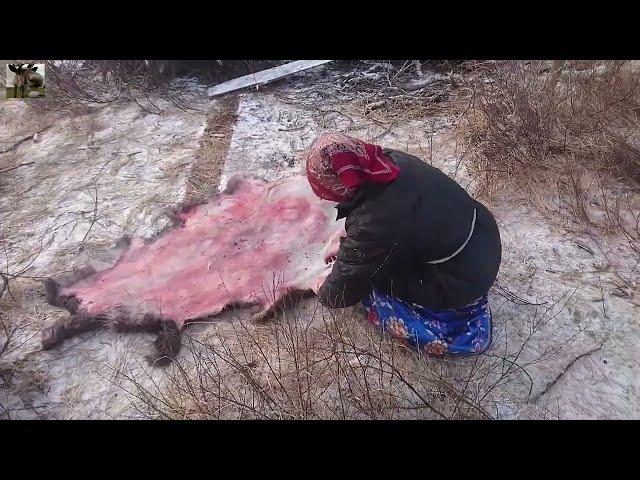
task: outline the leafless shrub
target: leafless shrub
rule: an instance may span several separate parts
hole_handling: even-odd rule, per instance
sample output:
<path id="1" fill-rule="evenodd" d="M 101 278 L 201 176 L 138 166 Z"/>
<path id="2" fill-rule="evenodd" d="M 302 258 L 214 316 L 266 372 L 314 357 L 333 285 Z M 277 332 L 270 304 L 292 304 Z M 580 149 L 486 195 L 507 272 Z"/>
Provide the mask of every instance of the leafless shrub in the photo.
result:
<path id="1" fill-rule="evenodd" d="M 508 188 L 529 193 L 532 187 L 547 183 L 549 177 L 566 176 L 581 168 L 589 171 L 637 182 L 640 178 L 640 151 L 635 140 L 640 122 L 640 76 L 626 70 L 624 62 L 607 62 L 600 69 L 594 61 L 588 69 L 572 70 L 572 63 L 568 62 L 558 82 L 549 81 L 543 62 L 497 62 L 488 72 L 484 81 L 478 85 L 474 101 L 466 117 L 469 143 L 473 150 L 473 165 L 478 174 L 481 190 L 488 194 L 499 188 Z"/>
<path id="2" fill-rule="evenodd" d="M 529 402 L 534 385 L 527 368 L 556 354 L 578 334 L 563 340 L 535 355 L 528 351 L 529 344 L 542 329 L 560 314 L 571 297 L 567 295 L 550 304 L 515 303 L 513 294 L 497 308 L 494 346 L 488 353 L 473 357 L 436 359 L 407 347 L 400 341 L 379 332 L 364 322 L 357 308 L 337 314 L 332 311 L 319 310 L 310 315 L 284 310 L 270 323 L 260 325 L 241 321 L 216 325 L 212 333 L 201 338 L 187 333 L 188 354 L 167 368 L 163 385 L 123 372 L 118 372 L 118 384 L 129 393 L 134 409 L 142 418 L 165 419 L 403 419 L 417 418 L 438 419 L 483 419 L 500 418 L 503 405 Z M 522 341 L 516 344 L 508 341 L 500 311 L 503 306 L 529 309 L 531 321 Z"/>
<path id="3" fill-rule="evenodd" d="M 83 61 L 45 61 L 48 82 L 52 94 L 45 101 L 34 104 L 35 108 L 74 110 L 91 105 L 107 105 L 116 101 L 135 101 L 145 111 L 158 114 L 163 110 L 154 102 L 153 98 L 162 98 L 185 110 L 193 109 L 194 92 L 187 88 L 182 88 L 180 83 L 172 82 L 176 77 L 182 75 L 194 75 L 213 83 L 248 74 L 270 65 L 280 63 L 271 61 L 230 61 L 120 60 L 87 60 Z"/>
<path id="4" fill-rule="evenodd" d="M 29 409 L 29 404 L 33 393 L 44 392 L 47 387 L 47 381 L 42 371 L 34 366 L 27 358 L 17 358 L 15 353 L 25 345 L 34 336 L 29 334 L 29 316 L 17 314 L 20 308 L 15 299 L 6 297 L 4 301 L 0 300 L 0 419 L 11 419 L 13 412 Z"/>
<path id="5" fill-rule="evenodd" d="M 75 110 L 88 104 L 105 105 L 118 100 L 135 100 L 157 90 L 166 83 L 166 78 L 160 75 L 154 75 L 146 62 L 138 60 L 132 61 L 123 60 L 119 61 L 46 61 L 45 67 L 47 74 L 47 80 L 52 93 L 46 101 L 44 108 L 65 109 L 71 109 Z"/>
<path id="6" fill-rule="evenodd" d="M 477 194 L 486 198 L 499 194 L 506 194 L 517 200 L 534 203 L 551 218 L 568 227 L 596 229 L 606 234 L 624 232 L 634 250 L 638 250 L 640 235 L 638 227 L 640 180 L 640 74 L 632 68 L 634 63 L 613 61 L 603 62 L 534 62 L 510 61 L 486 65 L 476 85 L 476 91 L 460 125 L 468 141 L 468 154 Z"/>
<path id="7" fill-rule="evenodd" d="M 0 419 L 11 419 L 15 413 L 28 410 L 37 414 L 36 408 L 31 403 L 34 394 L 44 392 L 47 387 L 47 380 L 42 370 L 29 361 L 28 356 L 15 355 L 38 334 L 32 332 L 32 325 L 42 320 L 43 314 L 38 308 L 25 310 L 23 303 L 25 291 L 35 278 L 29 275 L 29 270 L 41 251 L 39 251 L 27 258 L 23 268 L 10 269 L 7 241 L 4 232 L 0 236 L 0 246 L 2 251 L 0 255 L 0 279 L 2 283 L 0 287 Z"/>

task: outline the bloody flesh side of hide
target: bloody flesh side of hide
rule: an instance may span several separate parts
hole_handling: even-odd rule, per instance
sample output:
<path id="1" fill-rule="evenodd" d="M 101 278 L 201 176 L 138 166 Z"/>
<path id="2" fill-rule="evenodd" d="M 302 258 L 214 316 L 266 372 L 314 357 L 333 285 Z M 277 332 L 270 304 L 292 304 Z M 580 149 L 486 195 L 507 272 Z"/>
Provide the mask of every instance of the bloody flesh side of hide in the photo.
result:
<path id="1" fill-rule="evenodd" d="M 305 177 L 300 176 L 272 183 L 253 180 L 234 179 L 232 188 L 202 204 L 184 210 L 176 215 L 179 225 L 150 242 L 136 237 L 125 245 L 117 262 L 111 267 L 97 272 L 90 268 L 79 271 L 66 278 L 48 279 L 46 283 L 48 303 L 67 308 L 73 315 L 43 332 L 43 348 L 51 348 L 76 333 L 104 326 L 112 326 L 119 330 L 160 330 L 164 338 L 155 342 L 163 356 L 174 356 L 179 348 L 179 332 L 187 322 L 213 316 L 233 305 L 253 305 L 260 309 L 259 317 L 263 317 L 293 293 L 312 292 L 331 269 L 326 260 L 337 253 L 340 238 L 344 233 L 344 221 L 335 221 L 336 211 L 333 203 L 319 200 L 312 192 Z M 160 343 L 165 342 L 172 333 L 178 344 L 163 352 Z"/>

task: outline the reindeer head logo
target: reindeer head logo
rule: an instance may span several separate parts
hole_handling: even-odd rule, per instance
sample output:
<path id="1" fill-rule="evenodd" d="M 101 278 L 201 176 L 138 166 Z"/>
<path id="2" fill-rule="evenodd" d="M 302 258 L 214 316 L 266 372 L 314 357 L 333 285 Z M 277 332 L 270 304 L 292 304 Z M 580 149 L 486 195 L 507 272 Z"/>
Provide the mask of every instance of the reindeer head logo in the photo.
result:
<path id="1" fill-rule="evenodd" d="M 24 98 L 29 93 L 27 89 L 33 89 L 42 87 L 44 83 L 44 77 L 38 73 L 36 73 L 38 67 L 33 64 L 26 64 L 12 64 L 8 65 L 10 71 L 14 72 L 15 76 L 13 82 L 15 89 L 15 98 Z"/>

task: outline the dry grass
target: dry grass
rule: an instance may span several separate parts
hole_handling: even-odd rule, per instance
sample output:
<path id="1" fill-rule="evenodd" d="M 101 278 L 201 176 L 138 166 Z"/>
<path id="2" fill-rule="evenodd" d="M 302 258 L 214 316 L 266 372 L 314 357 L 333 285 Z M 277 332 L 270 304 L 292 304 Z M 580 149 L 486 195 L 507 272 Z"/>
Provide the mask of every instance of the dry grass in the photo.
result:
<path id="1" fill-rule="evenodd" d="M 85 102 L 98 104 L 114 102 L 122 96 L 132 96 L 136 90 L 148 92 L 158 89 L 163 83 L 164 78 L 158 75 L 152 75 L 148 66 L 142 61 L 135 60 L 131 61 L 122 60 L 120 61 L 86 61 L 80 66 L 74 62 L 47 62 L 45 67 L 49 84 L 56 94 L 56 102 L 63 104 Z"/>
<path id="2" fill-rule="evenodd" d="M 4 290 L 0 290 L 0 419 L 10 419 L 26 410 L 37 411 L 32 402 L 36 395 L 45 393 L 48 388 L 48 380 L 43 370 L 33 364 L 28 357 L 19 354 L 34 338 L 33 330 L 43 324 L 46 317 L 41 308 L 34 306 L 27 308 L 23 306 L 26 297 L 33 294 L 33 280 L 10 276 Z"/>
<path id="3" fill-rule="evenodd" d="M 640 263 L 640 73 L 633 62 L 496 62 L 484 65 L 467 112 L 459 125 L 469 147 L 466 153 L 474 180 L 475 194 L 489 201 L 500 198 L 532 204 L 545 214 L 547 219 L 566 230 L 590 237 L 607 258 L 602 239 L 612 235 L 618 236 L 629 248 L 631 262 Z M 627 296 L 638 287 L 638 277 L 633 266 L 625 277 L 617 272 L 619 265 L 613 269 L 627 291 Z M 614 259 L 607 259 L 612 266 Z"/>
<path id="4" fill-rule="evenodd" d="M 473 88 L 468 81 L 471 66 L 478 62 L 459 62 L 453 65 L 448 62 L 434 62 L 429 67 L 428 74 L 421 78 L 417 78 L 411 62 L 407 61 L 401 66 L 384 65 L 384 74 L 374 82 L 368 78 L 356 77 L 352 83 L 354 100 L 351 105 L 351 111 L 365 116 L 368 121 L 380 125 L 399 125 L 415 120 L 446 115 L 452 117 L 457 117 L 464 109 Z"/>
<path id="5" fill-rule="evenodd" d="M 186 111 L 193 111 L 194 100 L 203 93 L 195 93 L 174 80 L 181 75 L 196 76 L 203 82 L 218 82 L 245 75 L 281 63 L 281 61 L 210 61 L 188 60 L 184 61 L 164 60 L 85 60 L 81 62 L 73 61 L 45 61 L 48 88 L 53 94 L 37 103 L 31 102 L 31 106 L 36 109 L 48 109 L 76 112 L 86 109 L 88 105 L 106 105 L 119 101 L 135 101 L 143 111 L 153 114 L 161 114 L 164 108 L 156 103 L 158 98 L 170 101 L 176 106 Z"/>
<path id="6" fill-rule="evenodd" d="M 134 409 L 141 418 L 158 419 L 490 419 L 499 417 L 501 406 L 530 402 L 534 385 L 526 368 L 556 354 L 580 332 L 533 356 L 526 352 L 530 341 L 562 312 L 571 296 L 566 296 L 553 304 L 535 305 L 526 303 L 502 289 L 502 296 L 512 295 L 497 308 L 493 350 L 485 354 L 464 358 L 433 358 L 407 347 L 400 341 L 379 332 L 365 322 L 363 313 L 356 308 L 337 313 L 319 308 L 310 314 L 288 309 L 281 311 L 271 323 L 262 325 L 237 321 L 216 325 L 212 332 L 203 337 L 187 333 L 188 352 L 167 369 L 163 386 L 118 370 L 116 384 L 129 393 Z M 502 306 L 513 307 L 517 302 L 530 313 L 531 322 L 520 343 L 509 342 L 502 326 L 510 313 L 501 316 Z"/>
<path id="7" fill-rule="evenodd" d="M 88 60 L 80 63 L 73 61 L 45 61 L 48 89 L 52 94 L 37 102 L 29 102 L 28 106 L 35 111 L 61 111 L 75 115 L 83 115 L 98 107 L 107 106 L 116 102 L 125 101 L 135 102 L 145 113 L 161 115 L 164 109 L 156 103 L 159 97 L 171 102 L 176 106 L 186 111 L 193 111 L 194 100 L 198 95 L 171 83 L 173 78 L 169 75 L 158 72 L 153 65 L 141 60 Z"/>
<path id="8" fill-rule="evenodd" d="M 192 166 L 187 188 L 186 203 L 201 202 L 212 193 L 212 189 L 217 188 L 226 156 L 231 140 L 238 107 L 238 96 L 229 96 L 219 101 L 217 105 L 211 108 L 207 115 L 207 123 L 195 161 Z"/>
<path id="9" fill-rule="evenodd" d="M 544 62 L 499 62 L 484 66 L 484 81 L 479 81 L 463 125 L 469 143 L 472 168 L 476 175 L 478 193 L 486 197 L 505 191 L 529 199 L 556 191 L 574 215 L 590 222 L 583 203 L 590 192 L 585 191 L 585 179 L 599 179 L 600 184 L 592 186 L 599 189 L 611 179 L 621 180 L 630 188 L 637 190 L 640 179 L 640 76 L 630 70 L 624 62 L 592 62 L 568 63 L 554 71 Z"/>

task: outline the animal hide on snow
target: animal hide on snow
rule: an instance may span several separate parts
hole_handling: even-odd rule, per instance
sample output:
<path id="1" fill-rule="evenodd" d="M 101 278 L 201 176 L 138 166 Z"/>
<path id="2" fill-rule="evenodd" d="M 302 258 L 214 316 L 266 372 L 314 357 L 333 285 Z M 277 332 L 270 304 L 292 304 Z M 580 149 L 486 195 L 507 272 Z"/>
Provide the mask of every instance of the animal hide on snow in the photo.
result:
<path id="1" fill-rule="evenodd" d="M 115 253 L 118 259 L 111 267 L 99 271 L 89 266 L 66 276 L 46 279 L 47 302 L 65 308 L 72 314 L 43 331 L 43 349 L 50 349 L 77 333 L 104 327 L 112 327 L 120 331 L 133 330 L 160 331 L 156 344 L 159 359 L 174 358 L 180 347 L 180 331 L 189 322 L 213 316 L 232 306 L 252 306 L 259 311 L 255 319 L 264 319 L 287 298 L 313 292 L 332 267 L 327 260 L 336 254 L 344 231 L 344 221 L 336 222 L 334 204 L 316 199 L 304 176 L 271 183 L 234 178 L 225 192 L 211 198 L 207 203 L 186 208 L 175 215 L 176 226 L 152 240 L 125 239 L 118 244 Z"/>

